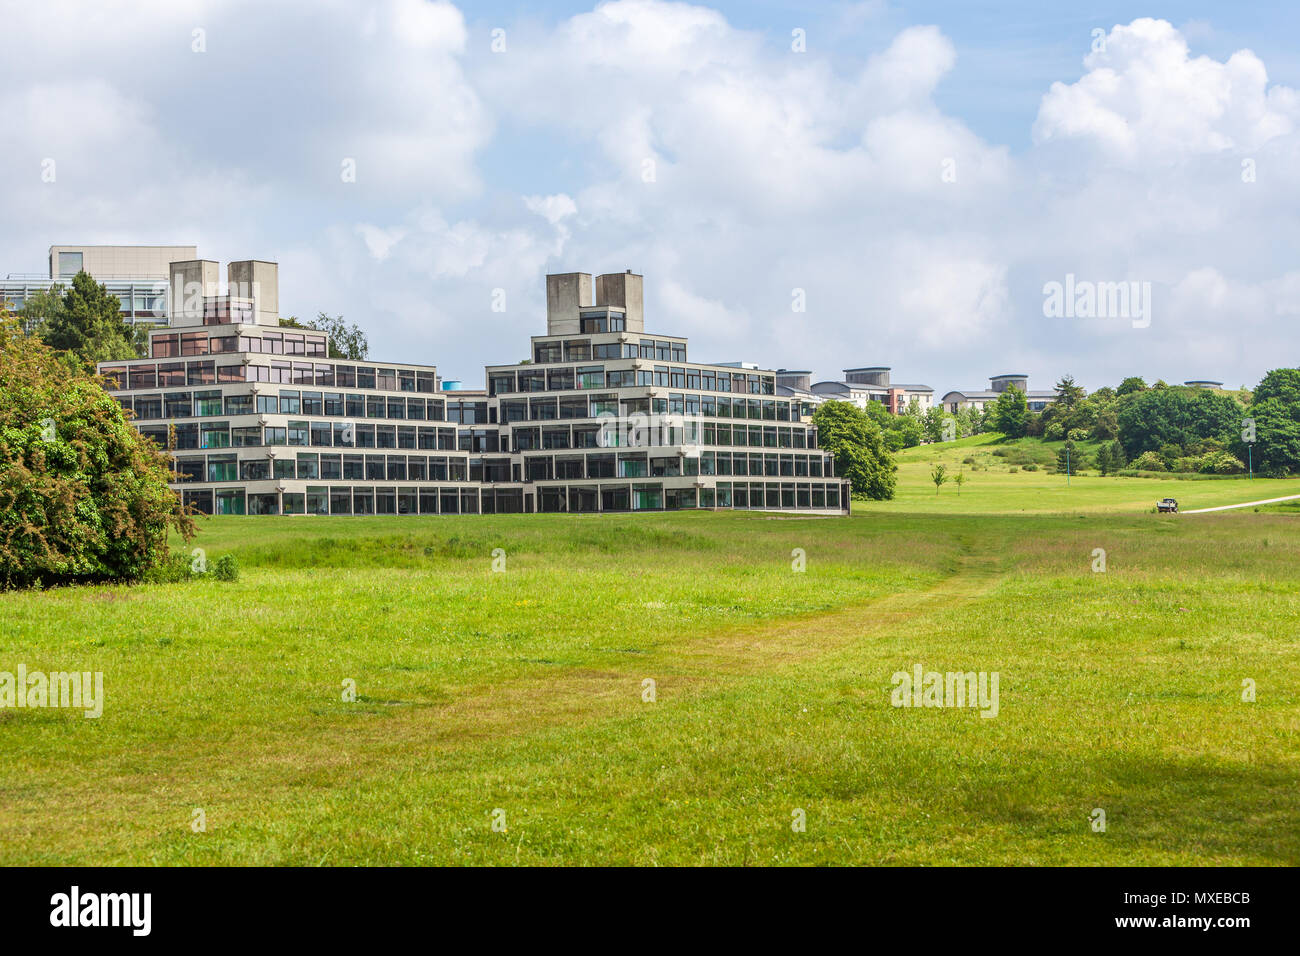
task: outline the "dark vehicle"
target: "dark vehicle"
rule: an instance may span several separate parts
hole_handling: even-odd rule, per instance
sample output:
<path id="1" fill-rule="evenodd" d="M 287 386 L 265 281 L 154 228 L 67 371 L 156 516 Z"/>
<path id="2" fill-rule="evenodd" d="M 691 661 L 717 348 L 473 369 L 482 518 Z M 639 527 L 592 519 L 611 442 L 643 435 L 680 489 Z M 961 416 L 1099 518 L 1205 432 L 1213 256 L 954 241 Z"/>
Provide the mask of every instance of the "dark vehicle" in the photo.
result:
<path id="1" fill-rule="evenodd" d="M 1178 502 L 1172 498 L 1165 498 L 1157 503 L 1157 508 L 1159 513 L 1178 513 Z"/>

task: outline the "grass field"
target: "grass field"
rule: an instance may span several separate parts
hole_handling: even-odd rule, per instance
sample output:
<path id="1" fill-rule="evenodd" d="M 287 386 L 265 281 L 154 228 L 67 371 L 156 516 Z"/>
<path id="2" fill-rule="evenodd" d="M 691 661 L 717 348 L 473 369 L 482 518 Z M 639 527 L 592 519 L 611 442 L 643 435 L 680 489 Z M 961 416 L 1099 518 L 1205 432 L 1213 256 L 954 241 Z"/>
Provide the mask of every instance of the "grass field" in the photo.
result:
<path id="1" fill-rule="evenodd" d="M 850 518 L 791 518 L 759 514 L 202 520 L 198 546 L 239 559 L 240 580 L 0 594 L 0 669 L 103 671 L 107 701 L 99 720 L 65 710 L 0 709 L 0 864 L 1300 864 L 1300 526 L 1294 509 L 1157 517 L 1146 510 L 1170 493 L 1186 508 L 1297 493 L 1300 482 L 1081 479 L 977 469 L 959 497 L 951 484 L 935 496 L 927 462 L 970 455 L 966 446 L 914 450 L 903 457 L 898 501 L 861 505 Z M 998 672 L 1000 711 L 891 707 L 891 675 L 919 664 L 927 670 Z M 806 572 L 791 569 L 794 548 L 806 551 Z M 1095 548 L 1106 550 L 1106 572 L 1093 572 Z M 1089 825 L 1095 809 L 1106 811 L 1105 833 Z M 1242 701 L 1244 679 L 1255 681 L 1256 701 Z M 491 570 L 495 548 L 505 550 L 505 571 Z M 356 701 L 343 700 L 344 681 L 355 681 Z"/>

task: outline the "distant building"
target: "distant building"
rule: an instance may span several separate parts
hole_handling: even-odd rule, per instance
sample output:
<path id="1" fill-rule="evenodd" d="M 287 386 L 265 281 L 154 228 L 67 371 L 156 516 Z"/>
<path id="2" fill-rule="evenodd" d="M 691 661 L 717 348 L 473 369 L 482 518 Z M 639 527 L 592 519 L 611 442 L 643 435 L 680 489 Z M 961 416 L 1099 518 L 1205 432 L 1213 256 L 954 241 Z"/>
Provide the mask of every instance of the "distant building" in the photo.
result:
<path id="1" fill-rule="evenodd" d="M 1028 376 L 1021 374 L 1002 374 L 990 378 L 990 388 L 986 390 L 953 390 L 943 396 L 942 406 L 945 411 L 954 414 L 964 408 L 972 408 L 980 412 L 988 405 L 994 403 L 1009 387 L 1013 386 L 1025 393 L 1029 410 L 1034 411 L 1041 411 L 1057 399 L 1056 391 L 1029 390 L 1028 385 Z"/>
<path id="2" fill-rule="evenodd" d="M 837 400 L 849 402 L 865 409 L 870 401 L 882 403 L 891 414 L 903 414 L 912 400 L 916 400 L 922 413 L 926 411 L 933 405 L 934 390 L 927 385 L 891 383 L 891 367 L 862 367 L 843 370 L 843 379 L 839 380 L 817 382 L 809 386 L 810 391 L 822 401 Z"/>
<path id="3" fill-rule="evenodd" d="M 1208 380 L 1190 380 L 1184 382 L 1184 385 L 1190 387 L 1212 389 L 1219 389 L 1223 388 L 1223 382 Z"/>
<path id="4" fill-rule="evenodd" d="M 811 390 L 811 370 L 797 370 L 777 369 L 776 374 L 776 384 L 775 393 L 798 403 L 799 413 L 802 418 L 810 418 L 819 404 L 826 400 L 824 396 L 818 395 Z"/>
<path id="5" fill-rule="evenodd" d="M 84 270 L 121 301 L 121 316 L 130 324 L 167 325 L 169 316 L 170 266 L 172 262 L 197 259 L 196 246 L 128 246 L 56 245 L 49 248 L 48 275 L 37 273 L 11 273 L 0 281 L 0 297 L 11 311 L 18 311 L 35 292 L 48 291 L 54 283 L 66 288 L 77 273 Z"/>

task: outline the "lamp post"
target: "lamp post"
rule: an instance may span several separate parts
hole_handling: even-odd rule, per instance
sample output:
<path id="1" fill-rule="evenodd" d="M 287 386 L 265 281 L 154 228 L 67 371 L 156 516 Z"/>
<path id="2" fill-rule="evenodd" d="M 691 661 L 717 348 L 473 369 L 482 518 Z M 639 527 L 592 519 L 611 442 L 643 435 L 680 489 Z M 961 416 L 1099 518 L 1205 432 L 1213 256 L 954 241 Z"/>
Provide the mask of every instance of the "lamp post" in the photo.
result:
<path id="1" fill-rule="evenodd" d="M 1248 477 L 1253 480 L 1253 445 L 1256 440 L 1256 424 L 1253 417 L 1246 417 L 1242 423 L 1242 441 L 1247 444 L 1248 452 L 1249 471 Z"/>

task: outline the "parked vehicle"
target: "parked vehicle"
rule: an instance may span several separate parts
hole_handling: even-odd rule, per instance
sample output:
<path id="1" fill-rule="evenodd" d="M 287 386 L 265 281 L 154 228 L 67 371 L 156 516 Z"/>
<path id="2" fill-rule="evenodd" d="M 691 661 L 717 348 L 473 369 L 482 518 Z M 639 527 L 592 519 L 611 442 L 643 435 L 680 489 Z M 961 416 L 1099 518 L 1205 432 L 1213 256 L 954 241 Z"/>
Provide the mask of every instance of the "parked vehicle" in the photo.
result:
<path id="1" fill-rule="evenodd" d="M 1178 503 L 1176 499 L 1172 498 L 1165 498 L 1157 503 L 1157 508 L 1159 513 L 1178 513 Z"/>

